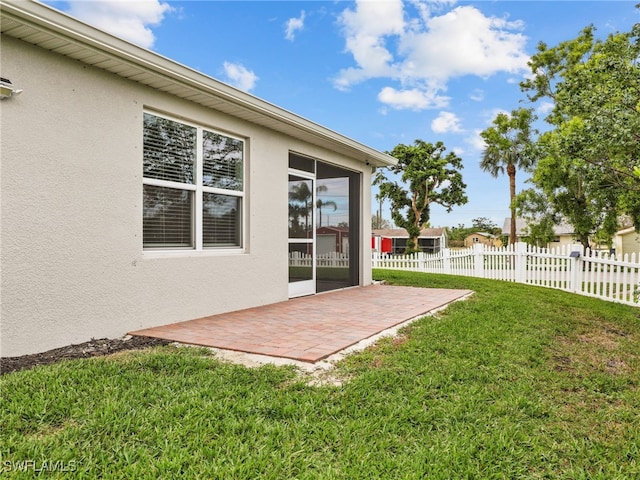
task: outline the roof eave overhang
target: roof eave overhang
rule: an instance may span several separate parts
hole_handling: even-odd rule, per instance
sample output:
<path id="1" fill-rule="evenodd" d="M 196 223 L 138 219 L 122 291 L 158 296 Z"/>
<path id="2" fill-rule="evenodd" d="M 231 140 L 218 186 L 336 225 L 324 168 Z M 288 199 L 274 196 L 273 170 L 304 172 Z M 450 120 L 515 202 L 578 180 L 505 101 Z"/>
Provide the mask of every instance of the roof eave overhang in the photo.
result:
<path id="1" fill-rule="evenodd" d="M 396 161 L 393 157 L 279 107 L 148 50 L 132 44 L 77 20 L 46 5 L 34 1 L 0 0 L 2 33 L 66 56 L 156 89 L 265 127 L 349 157 L 375 167 L 395 165 Z"/>

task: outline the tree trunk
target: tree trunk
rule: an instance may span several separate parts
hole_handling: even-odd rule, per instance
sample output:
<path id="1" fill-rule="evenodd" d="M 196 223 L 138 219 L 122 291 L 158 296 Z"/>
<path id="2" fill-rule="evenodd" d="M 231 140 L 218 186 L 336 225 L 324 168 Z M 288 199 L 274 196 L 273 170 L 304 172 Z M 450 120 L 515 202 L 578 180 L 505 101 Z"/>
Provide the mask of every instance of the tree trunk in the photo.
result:
<path id="1" fill-rule="evenodd" d="M 516 241 L 516 210 L 514 202 L 516 194 L 516 169 L 514 164 L 508 164 L 507 167 L 507 172 L 509 177 L 510 195 L 510 207 L 511 213 L 510 232 L 509 243 L 513 245 Z"/>
<path id="2" fill-rule="evenodd" d="M 579 235 L 577 239 L 582 245 L 584 247 L 585 251 L 590 248 L 589 238 L 588 235 Z"/>
<path id="3" fill-rule="evenodd" d="M 417 252 L 419 251 L 418 244 L 418 238 L 416 235 L 415 237 L 411 236 L 410 237 L 407 244 L 406 253 L 412 254 Z"/>

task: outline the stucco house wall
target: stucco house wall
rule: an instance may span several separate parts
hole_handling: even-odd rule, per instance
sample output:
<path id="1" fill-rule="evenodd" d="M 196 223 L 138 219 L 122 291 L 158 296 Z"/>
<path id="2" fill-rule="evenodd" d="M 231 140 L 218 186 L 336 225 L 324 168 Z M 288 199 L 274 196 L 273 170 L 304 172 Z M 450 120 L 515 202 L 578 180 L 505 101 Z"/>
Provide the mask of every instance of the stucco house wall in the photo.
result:
<path id="1" fill-rule="evenodd" d="M 640 233 L 636 232 L 634 227 L 630 227 L 618 231 L 614 237 L 613 242 L 615 250 L 617 256 L 622 256 L 626 254 L 630 254 L 635 253 L 637 259 L 640 254 Z"/>
<path id="2" fill-rule="evenodd" d="M 287 239 L 287 175 L 290 150 L 361 172 L 361 217 L 360 284 L 371 284 L 370 234 L 370 197 L 371 167 L 359 160 L 157 90 L 3 34 L 0 62 L 4 75 L 25 91 L 19 96 L 2 100 L 1 253 L 2 283 L 1 288 L 2 312 L 0 356 L 14 356 L 38 352 L 95 338 L 121 336 L 130 331 L 288 299 Z M 142 168 L 143 112 L 157 112 L 233 135 L 246 140 L 246 204 L 244 252 L 238 254 L 218 251 L 144 251 L 142 245 Z"/>
<path id="3" fill-rule="evenodd" d="M 502 241 L 498 238 L 493 235 L 483 232 L 478 232 L 467 235 L 464 240 L 464 247 L 471 247 L 476 244 L 481 244 L 494 247 L 502 247 Z"/>

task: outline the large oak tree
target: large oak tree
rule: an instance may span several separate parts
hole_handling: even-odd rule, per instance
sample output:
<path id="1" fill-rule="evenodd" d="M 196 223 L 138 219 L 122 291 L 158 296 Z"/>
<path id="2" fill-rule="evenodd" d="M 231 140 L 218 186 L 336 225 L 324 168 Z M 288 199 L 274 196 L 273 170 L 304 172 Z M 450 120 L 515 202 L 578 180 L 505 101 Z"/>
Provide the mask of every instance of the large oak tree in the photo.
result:
<path id="1" fill-rule="evenodd" d="M 378 171 L 373 184 L 379 187 L 379 197 L 390 201 L 392 219 L 397 226 L 406 229 L 409 236 L 406 252 L 411 253 L 419 251 L 418 238 L 422 229 L 428 227 L 431 203 L 441 205 L 448 211 L 452 210 L 453 206 L 466 204 L 468 200 L 465 193 L 466 185 L 462 179 L 462 159 L 452 152 L 445 154 L 446 148 L 442 142 L 438 142 L 434 145 L 417 139 L 413 145 L 398 144 L 391 152 L 387 152 L 398 160 L 397 165 Z M 396 180 L 399 176 L 400 182 Z"/>
<path id="2" fill-rule="evenodd" d="M 540 160 L 532 181 L 554 206 L 555 212 L 572 223 L 581 242 L 588 245 L 587 236 L 598 233 L 603 237 L 611 236 L 616 228 L 615 216 L 625 214 L 633 219 L 636 229 L 640 230 L 640 178 L 636 173 L 640 164 L 640 24 L 636 24 L 630 32 L 611 34 L 603 40 L 596 39 L 594 27 L 587 27 L 575 38 L 550 48 L 544 43 L 539 43 L 537 53 L 531 57 L 530 65 L 533 75 L 521 85 L 531 100 L 552 101 L 553 109 L 546 119 L 551 129 L 539 138 Z"/>

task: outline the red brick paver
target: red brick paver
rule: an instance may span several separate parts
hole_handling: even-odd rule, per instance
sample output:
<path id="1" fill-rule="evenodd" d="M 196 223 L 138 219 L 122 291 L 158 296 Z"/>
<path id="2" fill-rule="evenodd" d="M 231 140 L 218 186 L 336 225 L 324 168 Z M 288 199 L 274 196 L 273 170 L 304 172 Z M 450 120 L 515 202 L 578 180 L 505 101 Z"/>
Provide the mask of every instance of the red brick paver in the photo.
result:
<path id="1" fill-rule="evenodd" d="M 379 285 L 359 287 L 288 300 L 283 302 L 151 328 L 130 332 L 131 335 L 147 336 L 167 339 L 178 342 L 292 359 L 314 363 L 389 328 L 444 306 L 471 293 L 467 290 L 433 289 Z"/>

